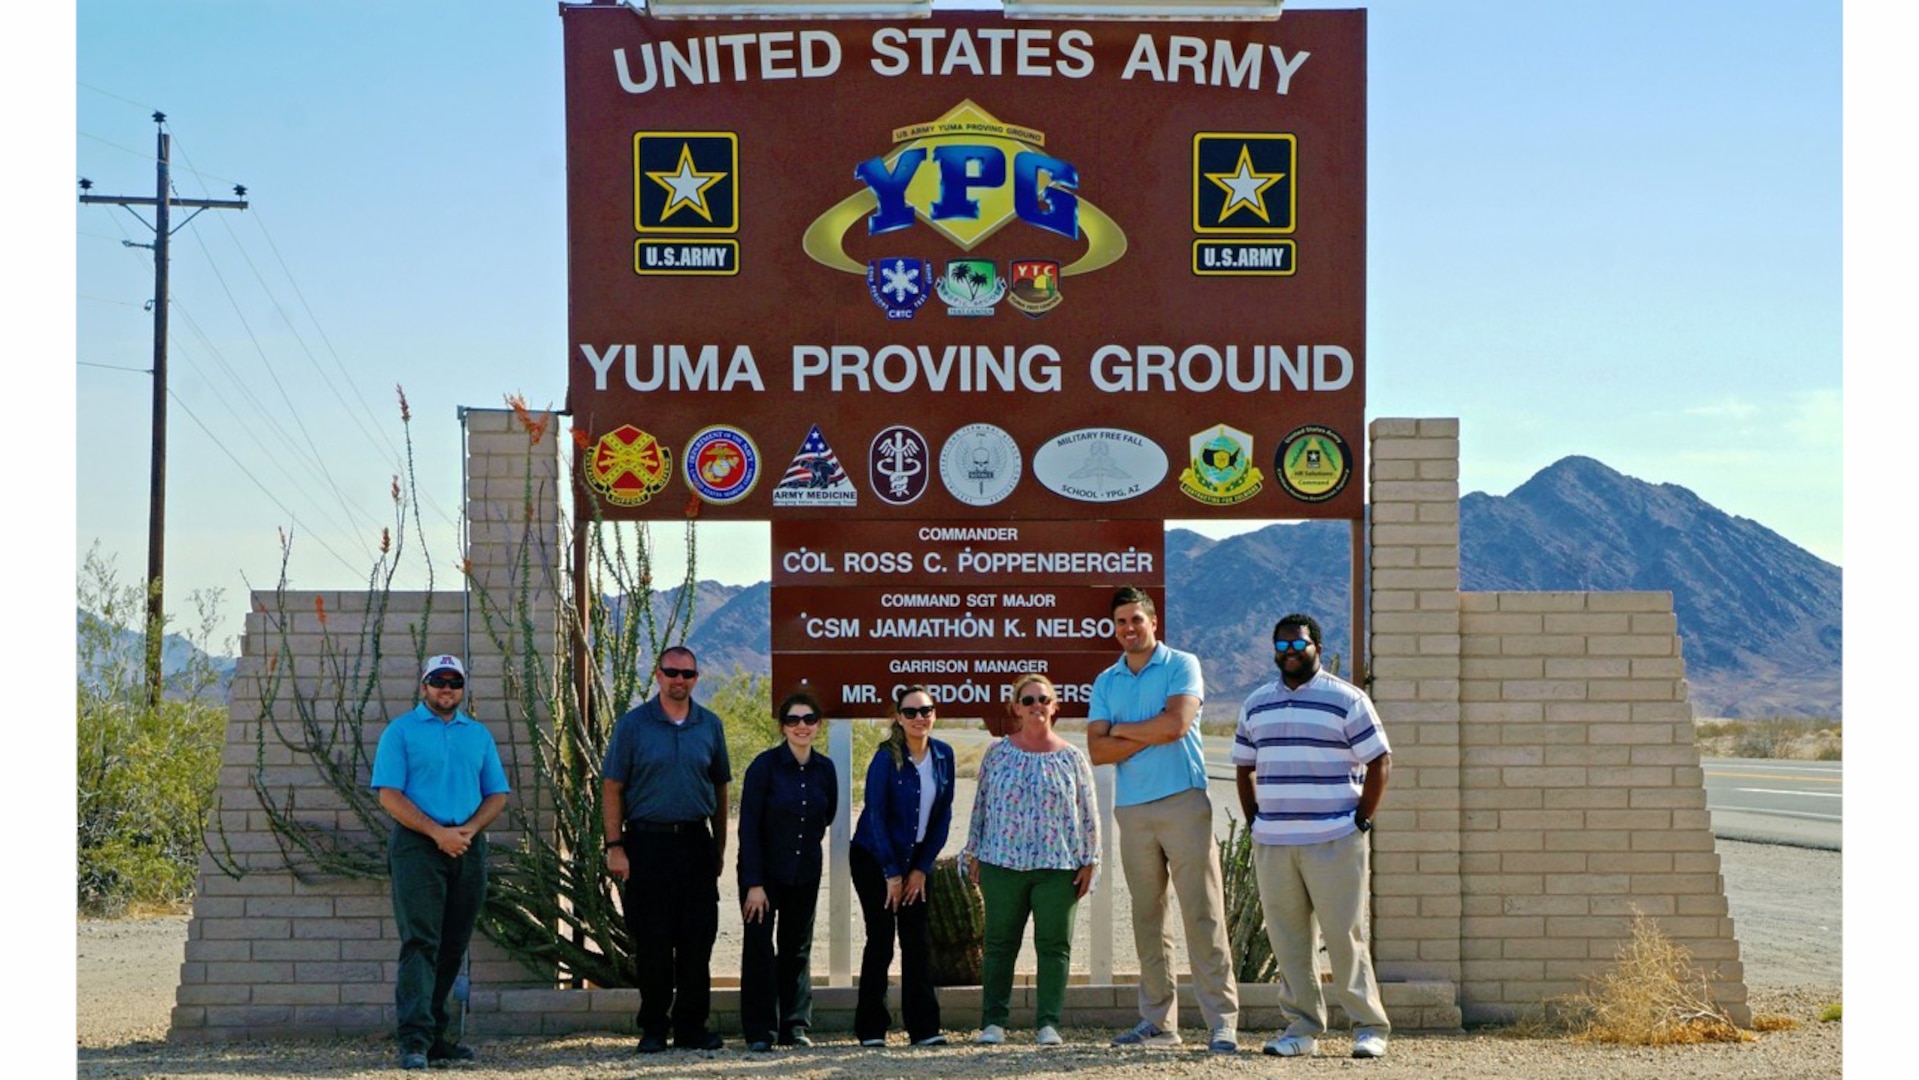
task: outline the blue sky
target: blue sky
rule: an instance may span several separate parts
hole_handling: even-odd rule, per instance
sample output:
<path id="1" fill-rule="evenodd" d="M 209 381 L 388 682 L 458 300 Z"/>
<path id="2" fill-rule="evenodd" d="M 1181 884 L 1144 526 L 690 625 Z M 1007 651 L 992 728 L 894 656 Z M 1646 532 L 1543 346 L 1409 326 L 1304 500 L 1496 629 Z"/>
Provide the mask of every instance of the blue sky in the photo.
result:
<path id="1" fill-rule="evenodd" d="M 1588 454 L 1643 480 L 1676 483 L 1837 563 L 1841 550 L 1841 11 L 1837 3 L 1628 0 L 1604 6 L 1483 0 L 1292 3 L 1288 7 L 1370 7 L 1369 416 L 1460 416 L 1463 488 L 1502 494 L 1563 455 Z M 383 524 L 398 435 L 395 383 L 408 393 L 431 549 L 443 570 L 456 560 L 460 406 L 494 408 L 516 391 L 536 406 L 563 401 L 566 346 L 560 21 L 550 0 L 484 4 L 81 0 L 76 15 L 73 159 L 101 193 L 152 193 L 153 109 L 168 113 L 179 193 L 220 198 L 244 182 L 252 210 L 210 211 L 174 237 L 169 593 L 219 586 L 237 615 L 248 586 L 269 587 L 279 571 L 278 528 L 292 527 L 296 587 L 352 587 L 363 579 Z M 148 236 L 123 210 L 85 206 L 74 210 L 76 554 L 98 540 L 128 578 L 144 572 L 148 379 L 150 337 L 148 253 L 121 244 Z M 707 526 L 702 574 L 740 583 L 765 578 L 765 528 Z"/>

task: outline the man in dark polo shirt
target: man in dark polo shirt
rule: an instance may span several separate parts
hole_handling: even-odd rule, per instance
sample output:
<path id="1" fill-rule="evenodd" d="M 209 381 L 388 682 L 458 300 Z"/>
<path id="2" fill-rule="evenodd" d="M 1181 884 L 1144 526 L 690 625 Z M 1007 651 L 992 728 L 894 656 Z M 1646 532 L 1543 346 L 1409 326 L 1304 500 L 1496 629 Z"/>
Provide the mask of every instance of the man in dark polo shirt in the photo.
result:
<path id="1" fill-rule="evenodd" d="M 710 1009 L 710 957 L 718 930 L 718 880 L 724 860 L 730 764 L 720 717 L 691 699 L 699 669 L 692 650 L 675 646 L 662 652 L 654 675 L 660 693 L 618 719 L 604 759 L 602 807 L 608 872 L 624 882 L 624 918 L 636 959 L 641 1002 L 637 1018 L 642 1054 L 666 1050 L 669 1025 L 674 1046 L 681 1049 L 719 1050 L 724 1040 L 706 1027 Z"/>

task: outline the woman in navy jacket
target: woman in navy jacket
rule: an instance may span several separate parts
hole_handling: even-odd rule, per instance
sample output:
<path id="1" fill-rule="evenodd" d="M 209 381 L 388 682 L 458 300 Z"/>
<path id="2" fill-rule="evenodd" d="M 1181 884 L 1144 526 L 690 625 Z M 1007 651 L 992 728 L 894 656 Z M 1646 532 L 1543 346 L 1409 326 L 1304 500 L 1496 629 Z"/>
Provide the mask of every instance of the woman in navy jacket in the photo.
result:
<path id="1" fill-rule="evenodd" d="M 914 685 L 899 692 L 891 736 L 876 752 L 867 770 L 863 808 L 852 841 L 849 861 L 852 882 L 863 909 L 866 934 L 854 1028 L 862 1046 L 883 1046 L 892 1020 L 885 1001 L 896 933 L 901 951 L 901 999 L 907 1036 L 917 1046 L 944 1045 L 938 1002 L 928 971 L 930 948 L 926 884 L 934 862 L 946 842 L 951 822 L 955 772 L 954 753 L 949 744 L 930 737 L 935 718 L 934 698 L 925 687 Z"/>
<path id="2" fill-rule="evenodd" d="M 740 803 L 738 877 L 745 934 L 740 1001 L 742 1026 L 750 1051 L 770 1051 L 774 1045 L 811 1046 L 807 1033 L 812 1021 L 810 957 L 816 906 L 823 866 L 821 841 L 837 810 L 838 785 L 833 761 L 812 750 L 824 721 L 819 701 L 809 693 L 788 694 L 776 711 L 784 742 L 758 755 L 745 771 Z"/>

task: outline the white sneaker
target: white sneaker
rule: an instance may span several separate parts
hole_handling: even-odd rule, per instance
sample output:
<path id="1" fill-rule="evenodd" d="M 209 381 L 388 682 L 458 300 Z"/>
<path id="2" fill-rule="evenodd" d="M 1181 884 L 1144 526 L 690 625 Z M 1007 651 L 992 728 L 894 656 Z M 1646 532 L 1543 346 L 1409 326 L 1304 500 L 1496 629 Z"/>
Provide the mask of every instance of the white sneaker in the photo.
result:
<path id="1" fill-rule="evenodd" d="M 1208 1048 L 1212 1053 L 1232 1054 L 1238 1051 L 1237 1033 L 1235 1027 L 1223 1025 L 1212 1030 L 1209 1040 Z"/>
<path id="2" fill-rule="evenodd" d="M 1049 1024 L 1040 1028 L 1036 1036 L 1036 1044 L 1043 1046 L 1055 1046 L 1063 1044 L 1063 1040 L 1056 1028 Z"/>
<path id="3" fill-rule="evenodd" d="M 1111 1041 L 1112 1045 L 1126 1047 L 1167 1047 L 1179 1045 L 1182 1040 L 1177 1031 L 1164 1031 L 1149 1021 L 1143 1020 L 1132 1029 L 1115 1037 Z"/>
<path id="4" fill-rule="evenodd" d="M 998 1045 L 1003 1043 L 1005 1039 L 1005 1031 L 1000 1025 L 994 1024 L 983 1028 L 976 1037 L 976 1043 L 987 1045 Z"/>
<path id="5" fill-rule="evenodd" d="M 1314 1056 L 1316 1049 L 1316 1040 L 1310 1037 L 1287 1035 L 1282 1035 L 1264 1044 L 1263 1051 L 1266 1055 L 1286 1057 L 1301 1056 Z"/>
<path id="6" fill-rule="evenodd" d="M 1387 1043 L 1385 1036 L 1369 1032 L 1358 1035 L 1355 1039 L 1351 1057 L 1358 1059 L 1380 1058 L 1386 1055 Z"/>

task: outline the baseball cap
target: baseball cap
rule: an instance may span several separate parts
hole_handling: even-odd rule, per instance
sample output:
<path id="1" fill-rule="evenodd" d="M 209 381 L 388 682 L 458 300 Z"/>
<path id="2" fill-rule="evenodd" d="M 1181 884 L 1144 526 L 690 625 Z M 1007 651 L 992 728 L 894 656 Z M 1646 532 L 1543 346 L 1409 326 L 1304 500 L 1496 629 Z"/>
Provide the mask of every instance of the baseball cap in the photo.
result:
<path id="1" fill-rule="evenodd" d="M 421 674 L 422 681 L 438 671 L 449 670 L 465 678 L 466 670 L 459 657 L 449 654 L 443 654 L 429 657 L 426 661 Z"/>

